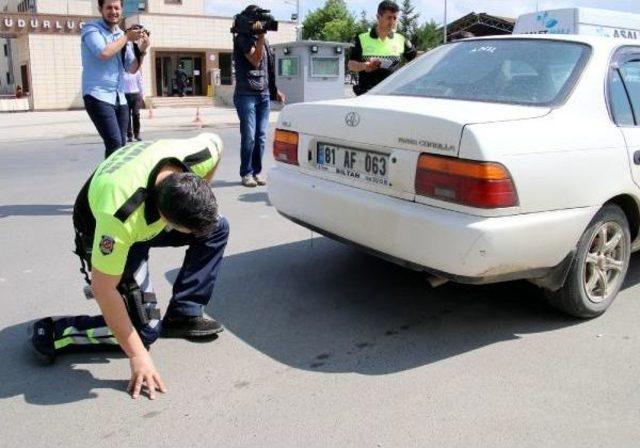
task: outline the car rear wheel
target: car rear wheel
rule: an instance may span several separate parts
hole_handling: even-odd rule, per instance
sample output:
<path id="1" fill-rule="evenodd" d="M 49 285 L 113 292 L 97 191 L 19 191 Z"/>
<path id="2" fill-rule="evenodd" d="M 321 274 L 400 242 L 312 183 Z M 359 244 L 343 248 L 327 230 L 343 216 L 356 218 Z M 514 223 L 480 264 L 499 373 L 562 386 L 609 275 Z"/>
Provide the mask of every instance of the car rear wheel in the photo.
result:
<path id="1" fill-rule="evenodd" d="M 600 315 L 606 311 L 616 297 L 624 281 L 629 264 L 631 248 L 631 241 L 628 221 L 624 213 L 618 206 L 612 204 L 604 206 L 593 219 L 579 241 L 576 256 L 571 266 L 566 282 L 562 288 L 548 297 L 552 305 L 573 316 L 581 318 L 592 318 Z"/>

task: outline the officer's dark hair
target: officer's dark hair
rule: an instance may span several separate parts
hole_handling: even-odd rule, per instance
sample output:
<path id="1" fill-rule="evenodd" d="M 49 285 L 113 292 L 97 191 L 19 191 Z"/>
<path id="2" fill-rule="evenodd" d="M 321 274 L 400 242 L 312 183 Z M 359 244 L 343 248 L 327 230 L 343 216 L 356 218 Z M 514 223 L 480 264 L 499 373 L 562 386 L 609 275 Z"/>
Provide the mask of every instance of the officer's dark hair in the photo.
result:
<path id="1" fill-rule="evenodd" d="M 100 9 L 102 9 L 106 0 L 98 0 L 98 5 Z M 123 1 L 125 0 L 119 0 L 122 8 L 123 6 L 124 8 Z"/>
<path id="2" fill-rule="evenodd" d="M 393 1 L 388 0 L 384 0 L 386 1 L 383 1 L 379 4 L 377 13 L 381 16 L 384 12 L 389 11 L 394 13 L 398 13 L 400 9 L 398 5 L 398 4 Z"/>
<path id="3" fill-rule="evenodd" d="M 171 224 L 186 228 L 197 235 L 206 234 L 214 229 L 218 220 L 218 208 L 215 196 L 207 182 L 203 179 L 191 173 L 175 173 L 166 177 L 157 187 L 156 204 L 160 212 Z"/>

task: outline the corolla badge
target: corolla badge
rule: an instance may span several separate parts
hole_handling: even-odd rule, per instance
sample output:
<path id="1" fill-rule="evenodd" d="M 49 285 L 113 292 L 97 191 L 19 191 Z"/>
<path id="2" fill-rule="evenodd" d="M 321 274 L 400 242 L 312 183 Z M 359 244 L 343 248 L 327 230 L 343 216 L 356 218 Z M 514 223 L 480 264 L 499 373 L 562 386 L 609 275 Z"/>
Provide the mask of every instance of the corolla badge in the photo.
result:
<path id="1" fill-rule="evenodd" d="M 360 121 L 360 115 L 355 112 L 351 112 L 347 114 L 345 118 L 345 122 L 348 126 L 352 127 L 356 127 L 359 125 Z"/>

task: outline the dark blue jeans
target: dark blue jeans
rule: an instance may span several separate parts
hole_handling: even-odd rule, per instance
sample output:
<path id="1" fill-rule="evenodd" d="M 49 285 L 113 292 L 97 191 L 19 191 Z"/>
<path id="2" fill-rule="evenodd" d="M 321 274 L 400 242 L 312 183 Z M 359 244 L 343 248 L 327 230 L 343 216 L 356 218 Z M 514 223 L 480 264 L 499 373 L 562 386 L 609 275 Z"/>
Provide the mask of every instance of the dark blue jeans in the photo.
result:
<path id="1" fill-rule="evenodd" d="M 129 115 L 129 109 L 126 103 L 113 106 L 109 103 L 101 101 L 90 95 L 83 96 L 86 111 L 94 124 L 105 145 L 105 158 L 109 157 L 114 151 L 126 145 L 126 135 L 128 127 Z"/>
<path id="2" fill-rule="evenodd" d="M 247 175 L 259 175 L 262 171 L 262 159 L 264 152 L 266 143 L 270 109 L 270 97 L 267 95 L 234 95 L 234 102 L 240 122 L 241 144 L 241 157 L 240 176 L 243 177 Z"/>
<path id="3" fill-rule="evenodd" d="M 176 231 L 162 232 L 150 241 L 134 244 L 129 252 L 123 279 L 131 278 L 136 279 L 136 274 L 149 257 L 149 248 L 154 247 L 178 247 L 187 246 L 185 258 L 173 286 L 173 296 L 168 306 L 166 316 L 202 316 L 204 308 L 211 299 L 229 235 L 229 224 L 225 218 L 220 218 L 217 228 L 208 235 L 197 237 Z M 102 316 L 73 316 L 56 319 L 54 334 L 56 340 L 64 340 L 65 336 L 74 337 L 75 341 L 65 346 L 63 350 L 88 349 L 103 349 L 107 346 L 117 345 Z M 156 341 L 161 331 L 161 322 L 155 321 L 151 324 L 136 328 L 144 344 L 149 345 Z M 146 285 L 138 283 L 142 290 L 146 290 Z M 91 336 L 92 340 L 87 340 L 87 335 Z"/>

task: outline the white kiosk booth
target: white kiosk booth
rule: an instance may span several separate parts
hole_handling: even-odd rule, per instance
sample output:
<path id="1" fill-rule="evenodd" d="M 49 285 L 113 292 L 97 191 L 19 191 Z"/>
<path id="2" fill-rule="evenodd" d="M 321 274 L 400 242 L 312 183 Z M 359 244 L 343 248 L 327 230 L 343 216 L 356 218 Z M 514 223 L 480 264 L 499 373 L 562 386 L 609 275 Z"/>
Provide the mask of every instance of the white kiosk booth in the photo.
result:
<path id="1" fill-rule="evenodd" d="M 294 103 L 316 101 L 341 98 L 345 97 L 345 51 L 352 45 L 338 42 L 306 41 L 297 41 L 272 45 L 276 56 L 276 80 L 278 87 L 287 97 L 287 103 Z"/>

